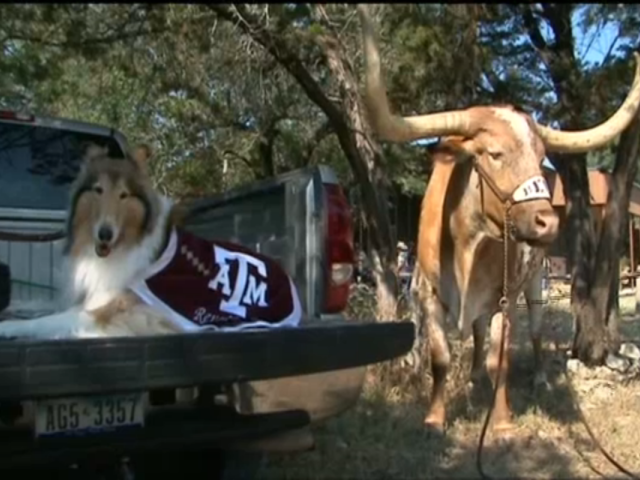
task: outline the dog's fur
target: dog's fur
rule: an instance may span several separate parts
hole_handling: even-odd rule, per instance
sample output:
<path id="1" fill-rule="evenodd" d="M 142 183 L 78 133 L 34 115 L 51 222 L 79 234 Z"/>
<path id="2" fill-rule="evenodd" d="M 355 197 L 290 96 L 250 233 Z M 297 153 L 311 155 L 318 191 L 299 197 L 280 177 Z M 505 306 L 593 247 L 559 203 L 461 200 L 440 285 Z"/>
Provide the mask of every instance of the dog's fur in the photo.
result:
<path id="1" fill-rule="evenodd" d="M 71 190 L 71 198 L 67 224 L 67 237 L 64 253 L 66 267 L 69 276 L 67 298 L 71 305 L 63 312 L 31 320 L 9 320 L 0 322 L 0 337 L 25 337 L 38 339 L 81 338 L 144 335 L 175 333 L 177 328 L 160 313 L 144 303 L 128 288 L 159 256 L 167 244 L 170 232 L 181 213 L 172 202 L 155 191 L 148 176 L 147 163 L 151 154 L 147 146 L 137 147 L 123 159 L 110 158 L 104 149 L 93 145 L 87 151 L 82 168 Z"/>

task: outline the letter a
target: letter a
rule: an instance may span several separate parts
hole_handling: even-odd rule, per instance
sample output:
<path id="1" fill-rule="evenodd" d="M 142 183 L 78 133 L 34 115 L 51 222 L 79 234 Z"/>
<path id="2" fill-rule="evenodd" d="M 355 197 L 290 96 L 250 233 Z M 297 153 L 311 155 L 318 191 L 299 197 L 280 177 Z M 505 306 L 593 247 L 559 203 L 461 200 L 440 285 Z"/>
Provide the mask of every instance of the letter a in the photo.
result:
<path id="1" fill-rule="evenodd" d="M 215 278 L 209 282 L 208 287 L 213 290 L 219 290 L 219 284 L 222 284 L 222 293 L 227 296 L 231 294 L 230 282 L 229 275 L 229 265 L 224 263 L 218 263 L 220 268 Z"/>

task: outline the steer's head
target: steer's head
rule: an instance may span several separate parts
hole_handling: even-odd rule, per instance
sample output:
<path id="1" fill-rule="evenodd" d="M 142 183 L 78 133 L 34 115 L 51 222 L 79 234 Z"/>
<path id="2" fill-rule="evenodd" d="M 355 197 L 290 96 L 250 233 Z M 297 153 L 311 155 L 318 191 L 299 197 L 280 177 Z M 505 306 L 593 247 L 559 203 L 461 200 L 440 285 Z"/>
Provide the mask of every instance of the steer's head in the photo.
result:
<path id="1" fill-rule="evenodd" d="M 507 207 L 510 220 L 510 234 L 515 240 L 528 242 L 533 245 L 548 245 L 555 239 L 558 229 L 558 218 L 550 202 L 550 195 L 541 167 L 545 152 L 544 143 L 538 134 L 534 123 L 528 115 L 509 106 L 473 107 L 465 111 L 481 127 L 472 134 L 445 137 L 431 149 L 433 160 L 463 164 L 459 168 L 469 172 L 465 186 L 465 194 L 469 200 L 464 205 L 462 214 L 466 217 L 475 216 L 478 221 L 473 225 L 484 225 L 484 232 L 498 239 L 502 236 L 505 214 Z"/>
<path id="2" fill-rule="evenodd" d="M 619 134 L 631 122 L 640 104 L 640 63 L 636 54 L 636 73 L 630 93 L 618 111 L 602 124 L 585 131 L 568 132 L 549 128 L 538 124 L 528 115 L 509 106 L 481 106 L 460 110 L 406 117 L 391 114 L 382 75 L 378 48 L 366 5 L 359 5 L 358 9 L 362 25 L 366 70 L 366 85 L 365 100 L 372 126 L 381 139 L 393 142 L 408 142 L 431 137 L 445 137 L 436 148 L 434 159 L 445 159 L 459 163 L 468 162 L 473 166 L 469 184 L 479 196 L 475 207 L 487 216 L 488 233 L 499 237 L 504 225 L 505 206 L 510 205 L 511 234 L 514 239 L 536 245 L 548 245 L 556 238 L 558 229 L 558 218 L 552 207 L 546 183 L 543 178 L 541 165 L 546 151 L 569 152 L 584 152 L 604 146 Z"/>

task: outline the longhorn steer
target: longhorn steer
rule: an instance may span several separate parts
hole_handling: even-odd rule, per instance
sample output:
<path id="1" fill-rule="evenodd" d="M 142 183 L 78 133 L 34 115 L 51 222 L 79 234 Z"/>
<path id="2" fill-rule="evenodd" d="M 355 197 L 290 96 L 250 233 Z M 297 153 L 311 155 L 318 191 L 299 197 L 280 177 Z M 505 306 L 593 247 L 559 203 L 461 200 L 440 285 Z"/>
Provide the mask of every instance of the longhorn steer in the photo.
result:
<path id="1" fill-rule="evenodd" d="M 539 125 L 528 115 L 509 106 L 479 106 L 461 110 L 407 117 L 396 116 L 390 112 L 373 28 L 365 5 L 359 5 L 366 65 L 365 100 L 372 127 L 383 141 L 408 142 L 431 137 L 444 137 L 433 150 L 434 168 L 422 202 L 417 248 L 418 264 L 422 275 L 420 294 L 426 315 L 433 380 L 432 394 L 425 424 L 441 430 L 445 422 L 445 384 L 450 361 L 450 354 L 442 323 L 448 318 L 456 324 L 465 340 L 473 332 L 475 341 L 474 370 L 479 369 L 485 330 L 484 319 L 491 318 L 490 345 L 486 363 L 487 372 L 497 392 L 492 428 L 497 434 L 511 427 L 511 414 L 507 399 L 506 378 L 509 367 L 509 328 L 504 332 L 505 355 L 501 367 L 498 360 L 501 343 L 502 321 L 498 303 L 502 295 L 504 263 L 503 252 L 503 233 L 508 236 L 507 281 L 511 318 L 515 318 L 516 299 L 527 282 L 535 289 L 533 276 L 539 273 L 544 250 L 558 235 L 558 218 L 551 205 L 549 193 L 541 169 L 546 150 L 561 152 L 584 152 L 606 145 L 628 125 L 636 113 L 640 100 L 640 65 L 636 65 L 636 75 L 628 97 L 616 113 L 599 126 L 581 132 L 566 132 Z M 541 372 L 539 323 L 534 316 L 531 328 L 537 371 Z M 509 225 L 505 231 L 505 211 L 509 216 Z"/>

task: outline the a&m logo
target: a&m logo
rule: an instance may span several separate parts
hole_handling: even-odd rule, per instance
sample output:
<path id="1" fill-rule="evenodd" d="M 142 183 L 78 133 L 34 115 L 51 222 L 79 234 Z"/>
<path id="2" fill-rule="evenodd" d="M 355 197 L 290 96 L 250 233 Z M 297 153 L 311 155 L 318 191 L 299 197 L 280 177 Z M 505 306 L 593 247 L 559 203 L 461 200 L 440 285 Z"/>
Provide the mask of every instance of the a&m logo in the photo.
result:
<path id="1" fill-rule="evenodd" d="M 267 272 L 265 263 L 254 257 L 243 253 L 230 251 L 215 244 L 214 249 L 214 257 L 219 269 L 215 277 L 209 282 L 208 287 L 213 290 L 220 292 L 226 297 L 220 304 L 220 311 L 241 317 L 246 319 L 246 306 L 255 306 L 266 307 L 267 279 Z M 231 262 L 237 262 L 237 274 L 234 282 L 230 277 L 230 270 Z M 258 276 L 249 271 L 249 265 L 254 266 Z"/>

